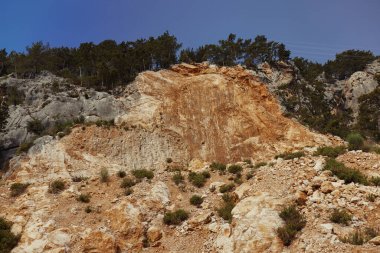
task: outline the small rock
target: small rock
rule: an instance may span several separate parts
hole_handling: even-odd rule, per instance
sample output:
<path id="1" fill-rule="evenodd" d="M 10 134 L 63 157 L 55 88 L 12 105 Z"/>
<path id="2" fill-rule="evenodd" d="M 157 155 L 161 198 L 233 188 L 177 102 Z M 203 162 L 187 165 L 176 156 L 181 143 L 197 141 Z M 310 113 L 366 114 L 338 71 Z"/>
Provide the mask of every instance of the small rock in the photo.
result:
<path id="1" fill-rule="evenodd" d="M 151 242 L 155 242 L 161 239 L 162 237 L 162 232 L 160 228 L 155 226 L 150 227 L 147 231 L 147 237 L 150 243 Z"/>
<path id="2" fill-rule="evenodd" d="M 334 187 L 331 182 L 327 181 L 324 181 L 322 184 L 320 189 L 322 193 L 326 193 L 324 194 L 331 193 L 334 189 Z"/>
<path id="3" fill-rule="evenodd" d="M 369 241 L 369 243 L 371 243 L 375 245 L 380 245 L 380 236 L 378 236 L 374 238 Z"/>
<path id="4" fill-rule="evenodd" d="M 331 234 L 333 230 L 333 225 L 330 223 L 325 223 L 327 224 L 322 224 L 319 226 L 322 233 L 325 234 Z"/>

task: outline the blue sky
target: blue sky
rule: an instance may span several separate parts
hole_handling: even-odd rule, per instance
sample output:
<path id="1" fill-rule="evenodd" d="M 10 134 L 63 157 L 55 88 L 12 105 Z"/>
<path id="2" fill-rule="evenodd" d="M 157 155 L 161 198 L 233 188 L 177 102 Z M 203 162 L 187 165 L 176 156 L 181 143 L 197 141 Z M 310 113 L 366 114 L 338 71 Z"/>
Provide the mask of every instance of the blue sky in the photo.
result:
<path id="1" fill-rule="evenodd" d="M 33 42 L 41 40 L 53 46 L 77 46 L 82 42 L 92 41 L 97 43 L 105 39 L 113 39 L 117 41 L 128 40 L 151 36 L 156 36 L 167 30 L 176 36 L 184 47 L 195 47 L 207 43 L 214 43 L 232 33 L 244 38 L 252 38 L 260 34 L 266 35 L 268 39 L 283 42 L 292 50 L 292 56 L 300 56 L 322 62 L 334 57 L 335 53 L 348 49 L 364 49 L 373 51 L 376 55 L 380 55 L 380 0 L 243 0 L 0 0 L 2 24 L 0 30 L 0 48 L 21 51 Z"/>

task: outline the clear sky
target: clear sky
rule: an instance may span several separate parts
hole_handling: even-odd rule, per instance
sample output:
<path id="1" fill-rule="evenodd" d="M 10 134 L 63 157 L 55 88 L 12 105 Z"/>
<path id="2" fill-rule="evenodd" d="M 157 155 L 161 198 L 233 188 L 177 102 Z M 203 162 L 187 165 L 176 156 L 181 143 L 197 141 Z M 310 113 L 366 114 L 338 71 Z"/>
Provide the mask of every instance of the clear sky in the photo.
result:
<path id="1" fill-rule="evenodd" d="M 105 39 L 113 39 L 119 42 L 123 40 L 134 40 L 138 38 L 159 35 L 167 30 L 178 38 L 184 47 L 195 47 L 207 43 L 214 43 L 221 39 L 225 39 L 230 32 L 244 38 L 253 38 L 259 34 L 266 35 L 268 39 L 283 42 L 292 50 L 292 56 L 300 56 L 321 62 L 334 57 L 335 53 L 348 49 L 364 49 L 373 51 L 376 55 L 380 55 L 380 0 L 0 0 L 0 15 L 2 22 L 0 29 L 0 48 L 11 50 L 22 51 L 33 42 L 41 40 L 53 46 L 77 46 L 82 42 L 92 41 L 97 43 Z"/>

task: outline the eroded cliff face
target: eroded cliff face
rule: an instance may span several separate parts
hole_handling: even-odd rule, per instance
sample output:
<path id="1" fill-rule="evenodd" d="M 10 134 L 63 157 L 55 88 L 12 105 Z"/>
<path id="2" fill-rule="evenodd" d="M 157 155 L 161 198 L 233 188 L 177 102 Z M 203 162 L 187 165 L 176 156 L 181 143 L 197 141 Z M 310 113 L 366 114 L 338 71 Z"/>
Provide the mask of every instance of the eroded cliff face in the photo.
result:
<path id="1" fill-rule="evenodd" d="M 331 144 L 332 140 L 322 135 L 314 133 L 298 123 L 283 116 L 277 101 L 269 92 L 267 86 L 249 71 L 239 67 L 230 68 L 211 66 L 206 64 L 192 65 L 183 64 L 174 66 L 171 70 L 164 70 L 157 72 L 146 72 L 139 75 L 129 90 L 135 90 L 131 96 L 135 105 L 124 115 L 117 117 L 115 121 L 117 125 L 134 126 L 139 126 L 153 133 L 160 132 L 171 136 L 183 145 L 183 157 L 208 161 L 236 161 L 256 155 L 266 156 L 306 146 L 313 146 L 317 144 Z"/>

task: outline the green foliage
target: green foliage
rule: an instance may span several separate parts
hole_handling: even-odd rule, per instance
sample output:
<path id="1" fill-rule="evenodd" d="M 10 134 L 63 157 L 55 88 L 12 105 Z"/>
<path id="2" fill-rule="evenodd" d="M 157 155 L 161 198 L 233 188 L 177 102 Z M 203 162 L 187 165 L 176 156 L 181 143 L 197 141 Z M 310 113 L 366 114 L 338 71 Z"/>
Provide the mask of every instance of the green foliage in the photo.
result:
<path id="1" fill-rule="evenodd" d="M 122 188 L 129 188 L 134 186 L 135 184 L 136 186 L 136 181 L 130 178 L 124 178 L 120 186 Z"/>
<path id="2" fill-rule="evenodd" d="M 126 172 L 121 170 L 120 169 L 117 173 L 118 177 L 123 178 L 126 176 Z"/>
<path id="3" fill-rule="evenodd" d="M 209 179 L 211 176 L 211 174 L 207 171 L 202 171 L 201 174 L 207 179 Z"/>
<path id="4" fill-rule="evenodd" d="M 281 158 L 285 160 L 291 160 L 295 158 L 299 158 L 304 156 L 305 155 L 304 152 L 295 152 L 293 153 L 283 153 L 275 156 L 275 159 L 280 158 Z"/>
<path id="5" fill-rule="evenodd" d="M 224 193 L 229 192 L 233 190 L 235 186 L 233 183 L 229 183 L 231 184 L 225 184 L 221 186 L 219 190 L 221 192 L 219 193 Z"/>
<path id="6" fill-rule="evenodd" d="M 8 87 L 6 91 L 7 104 L 9 105 L 13 105 L 15 106 L 23 103 L 24 102 L 24 98 L 25 96 L 23 92 L 17 89 L 17 87 L 11 86 L 12 87 Z"/>
<path id="7" fill-rule="evenodd" d="M 91 196 L 88 194 L 81 194 L 77 197 L 77 201 L 84 203 L 89 203 L 90 201 Z"/>
<path id="8" fill-rule="evenodd" d="M 344 164 L 339 162 L 332 158 L 331 158 L 326 161 L 325 167 L 324 165 L 324 170 L 329 170 L 336 176 L 340 179 L 345 181 L 346 184 L 353 182 L 362 184 L 367 185 L 368 183 L 366 176 L 359 171 L 355 169 L 347 168 Z"/>
<path id="9" fill-rule="evenodd" d="M 244 169 L 239 165 L 230 165 L 228 168 L 228 172 L 231 173 L 235 174 L 242 173 L 240 172 Z"/>
<path id="10" fill-rule="evenodd" d="M 376 200 L 377 196 L 377 195 L 371 193 L 367 195 L 366 198 L 368 201 L 373 202 Z"/>
<path id="11" fill-rule="evenodd" d="M 330 217 L 330 219 L 332 222 L 346 225 L 349 225 L 349 223 L 352 219 L 352 217 L 347 211 L 343 209 L 341 210 L 335 209 L 332 213 Z"/>
<path id="12" fill-rule="evenodd" d="M 302 214 L 300 213 L 294 205 L 289 205 L 291 206 L 284 207 L 281 211 L 279 215 L 284 221 L 285 222 L 285 226 L 278 228 L 277 233 L 279 237 L 283 242 L 285 246 L 289 246 L 296 235 L 298 231 L 300 231 L 305 227 L 306 223 L 306 221 Z"/>
<path id="13" fill-rule="evenodd" d="M 300 73 L 307 81 L 312 82 L 323 72 L 323 67 L 321 64 L 314 62 L 308 60 L 301 57 L 296 57 L 292 59 L 292 60 L 297 68 L 300 70 Z"/>
<path id="14" fill-rule="evenodd" d="M 169 212 L 165 213 L 163 220 L 165 224 L 170 225 L 178 225 L 182 223 L 184 221 L 188 219 L 189 215 L 186 211 L 182 209 L 179 209 L 174 212 Z"/>
<path id="15" fill-rule="evenodd" d="M 376 176 L 377 177 L 372 177 L 370 180 L 371 184 L 375 186 L 380 186 L 380 177 Z"/>
<path id="16" fill-rule="evenodd" d="M 375 237 L 379 235 L 378 230 L 375 230 L 377 229 L 367 227 L 367 228 L 364 229 L 364 231 L 360 229 L 357 229 L 353 232 L 349 234 L 345 237 L 339 238 L 342 242 L 347 243 L 354 245 L 362 245 Z"/>
<path id="17" fill-rule="evenodd" d="M 214 162 L 210 165 L 211 170 L 217 170 L 223 172 L 226 170 L 226 165 L 222 163 Z"/>
<path id="18" fill-rule="evenodd" d="M 178 185 L 184 182 L 184 178 L 180 171 L 176 172 L 173 176 L 172 179 L 176 185 Z"/>
<path id="19" fill-rule="evenodd" d="M 102 168 L 100 172 L 100 176 L 101 182 L 108 182 L 109 180 L 109 173 L 107 169 L 106 168 Z"/>
<path id="20" fill-rule="evenodd" d="M 246 179 L 248 180 L 252 178 L 253 178 L 254 174 L 252 171 L 248 172 L 246 175 Z"/>
<path id="21" fill-rule="evenodd" d="M 82 176 L 74 176 L 73 178 L 72 176 L 72 181 L 75 182 L 81 182 L 86 180 L 89 178 Z"/>
<path id="22" fill-rule="evenodd" d="M 16 152 L 17 155 L 18 153 L 18 155 L 25 152 L 29 152 L 27 151 L 33 146 L 34 142 L 35 141 L 29 141 L 21 143 Z"/>
<path id="23" fill-rule="evenodd" d="M 345 153 L 346 151 L 346 147 L 342 146 L 333 147 L 331 146 L 326 146 L 324 147 L 319 147 L 315 153 L 313 154 L 317 156 L 319 155 L 324 156 L 326 156 L 331 158 L 335 158 L 340 155 Z"/>
<path id="24" fill-rule="evenodd" d="M 30 184 L 24 183 L 16 183 L 12 184 L 10 188 L 11 194 L 12 197 L 16 197 L 24 193 L 29 185 Z"/>
<path id="25" fill-rule="evenodd" d="M 358 115 L 356 128 L 362 133 L 363 133 L 367 136 L 374 138 L 376 141 L 380 141 L 380 135 L 378 119 L 380 118 L 380 87 L 377 87 L 375 90 L 368 94 L 364 95 L 359 98 L 359 115 Z"/>
<path id="26" fill-rule="evenodd" d="M 20 237 L 16 235 L 11 232 L 12 223 L 8 222 L 8 221 L 1 217 L 0 218 L 0 253 L 10 253 L 14 247 L 16 247 L 19 241 Z"/>
<path id="27" fill-rule="evenodd" d="M 8 115 L 9 117 L 8 110 L 8 106 L 6 102 L 5 101 L 5 93 L 4 95 L 2 89 L 0 89 L 0 133 L 4 131 L 6 126 Z"/>
<path id="28" fill-rule="evenodd" d="M 65 185 L 64 181 L 60 180 L 56 180 L 52 182 L 51 182 L 49 186 L 49 193 L 56 194 L 57 194 L 64 190 L 65 189 Z"/>
<path id="29" fill-rule="evenodd" d="M 223 203 L 217 210 L 219 216 L 230 223 L 232 222 L 232 217 L 233 219 L 232 212 L 231 214 L 233 208 L 235 207 L 235 204 L 231 196 L 230 195 L 225 193 L 226 194 L 223 194 L 222 198 L 224 202 Z"/>
<path id="30" fill-rule="evenodd" d="M 364 138 L 358 133 L 350 133 L 347 137 L 346 139 L 349 144 L 348 149 L 351 150 L 359 150 L 363 149 L 364 143 Z"/>
<path id="31" fill-rule="evenodd" d="M 188 178 L 191 183 L 195 186 L 199 188 L 203 187 L 207 180 L 207 178 L 201 173 L 190 172 Z"/>
<path id="32" fill-rule="evenodd" d="M 155 176 L 154 175 L 153 171 L 144 169 L 137 169 L 139 170 L 134 170 L 132 171 L 132 175 L 139 179 L 148 178 L 146 179 L 151 179 Z"/>
<path id="33" fill-rule="evenodd" d="M 133 193 L 133 189 L 129 187 L 128 186 L 125 190 L 125 195 L 128 196 L 132 194 Z"/>
<path id="34" fill-rule="evenodd" d="M 42 120 L 36 119 L 32 119 L 32 120 L 27 122 L 27 129 L 28 131 L 33 133 L 37 135 L 41 135 L 43 132 L 45 128 L 41 121 Z"/>
<path id="35" fill-rule="evenodd" d="M 199 207 L 203 202 L 203 198 L 201 196 L 197 195 L 193 195 L 190 199 L 190 203 L 195 206 Z"/>
<path id="36" fill-rule="evenodd" d="M 340 80 L 346 79 L 352 74 L 357 71 L 361 71 L 365 68 L 368 63 L 372 62 L 375 58 L 372 52 L 368 51 L 356 50 L 348 50 L 341 53 L 337 54 L 335 60 L 331 61 L 331 60 L 326 63 L 323 68 L 325 72 L 326 77 L 331 78 L 336 78 Z"/>
<path id="37" fill-rule="evenodd" d="M 265 162 L 258 162 L 260 163 L 256 163 L 254 166 L 255 169 L 256 167 L 256 169 L 267 165 L 267 163 Z"/>

